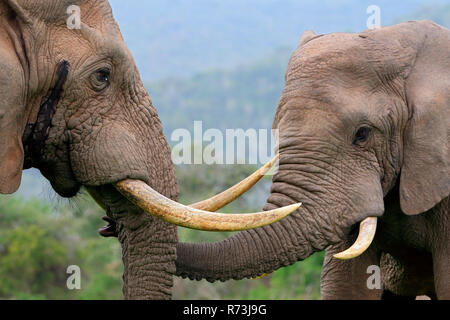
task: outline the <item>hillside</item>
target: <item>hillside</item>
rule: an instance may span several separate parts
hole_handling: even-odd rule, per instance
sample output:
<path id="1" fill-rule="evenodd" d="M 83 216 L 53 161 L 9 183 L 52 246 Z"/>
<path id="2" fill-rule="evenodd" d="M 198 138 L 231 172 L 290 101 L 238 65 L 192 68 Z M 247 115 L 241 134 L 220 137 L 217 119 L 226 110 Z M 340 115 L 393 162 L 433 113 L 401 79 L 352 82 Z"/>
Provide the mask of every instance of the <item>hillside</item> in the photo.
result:
<path id="1" fill-rule="evenodd" d="M 263 58 L 276 48 L 283 47 L 294 48 L 302 32 L 308 29 L 321 33 L 344 31 L 358 31 L 366 29 L 366 21 L 368 17 L 366 10 L 369 5 L 376 4 L 381 8 L 381 25 L 391 25 L 395 18 L 404 16 L 417 10 L 424 5 L 432 6 L 449 2 L 444 0 L 419 0 L 397 1 L 381 0 L 374 2 L 370 0 L 349 0 L 339 1 L 317 0 L 285 0 L 281 1 L 267 0 L 174 0 L 170 1 L 162 0 L 143 1 L 133 0 L 110 0 L 112 7 L 125 39 L 137 61 L 138 66 L 143 78 L 150 81 L 168 77 L 184 77 L 191 76 L 197 72 L 212 69 L 225 69 Z"/>
<path id="2" fill-rule="evenodd" d="M 237 67 L 230 70 L 220 70 L 200 73 L 188 79 L 170 79 L 148 84 L 148 88 L 154 104 L 158 110 L 164 126 L 166 135 L 170 138 L 170 133 L 177 128 L 185 128 L 192 130 L 194 120 L 203 120 L 203 128 L 217 128 L 223 130 L 227 128 L 270 128 L 275 110 L 284 85 L 284 74 L 291 50 L 281 49 L 269 56 L 250 64 Z"/>

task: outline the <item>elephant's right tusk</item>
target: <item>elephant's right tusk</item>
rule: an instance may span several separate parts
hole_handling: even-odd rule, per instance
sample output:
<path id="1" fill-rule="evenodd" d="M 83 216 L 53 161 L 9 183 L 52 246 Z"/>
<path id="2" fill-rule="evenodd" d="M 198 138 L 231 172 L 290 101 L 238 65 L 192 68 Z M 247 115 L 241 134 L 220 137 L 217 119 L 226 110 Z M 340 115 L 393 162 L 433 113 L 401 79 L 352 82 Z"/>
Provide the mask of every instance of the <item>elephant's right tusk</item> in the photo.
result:
<path id="1" fill-rule="evenodd" d="M 374 238 L 376 232 L 377 222 L 377 217 L 369 217 L 365 219 L 360 223 L 360 229 L 358 237 L 353 245 L 348 249 L 342 252 L 335 254 L 334 257 L 338 259 L 345 260 L 351 259 L 356 257 L 360 255 L 365 252 L 372 242 Z"/>
<path id="2" fill-rule="evenodd" d="M 236 199 L 255 185 L 271 168 L 279 159 L 279 153 L 274 158 L 256 171 L 251 175 L 235 185 L 219 194 L 214 196 L 211 198 L 189 205 L 191 207 L 196 209 L 214 212 L 222 208 Z"/>
<path id="3" fill-rule="evenodd" d="M 273 210 L 255 213 L 243 214 L 228 214 L 214 213 L 193 208 L 178 203 L 165 197 L 140 180 L 135 180 L 128 179 L 119 182 L 115 184 L 116 189 L 126 197 L 130 201 L 148 213 L 168 222 L 180 226 L 195 229 L 209 231 L 238 231 L 251 229 L 264 226 L 280 220 L 296 210 L 301 206 L 301 203 L 291 205 Z"/>

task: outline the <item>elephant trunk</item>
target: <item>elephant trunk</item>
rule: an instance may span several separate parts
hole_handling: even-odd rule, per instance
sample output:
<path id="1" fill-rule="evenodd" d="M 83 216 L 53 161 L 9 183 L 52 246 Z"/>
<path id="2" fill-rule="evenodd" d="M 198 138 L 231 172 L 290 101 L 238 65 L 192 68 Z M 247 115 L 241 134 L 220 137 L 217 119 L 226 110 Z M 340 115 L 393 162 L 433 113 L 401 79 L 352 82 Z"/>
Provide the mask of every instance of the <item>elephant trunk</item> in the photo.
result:
<path id="1" fill-rule="evenodd" d="M 171 297 L 171 292 L 173 284 L 173 275 L 175 271 L 176 247 L 177 240 L 176 227 L 161 221 L 154 220 L 147 225 L 142 225 L 133 230 L 123 227 L 119 227 L 119 238 L 122 248 L 122 254 L 124 266 L 123 283 L 123 293 L 126 300 L 169 300 Z M 127 219 L 135 219 L 134 215 L 130 215 Z M 133 221 L 127 224 L 132 225 Z"/>
<path id="2" fill-rule="evenodd" d="M 381 216 L 384 210 L 383 196 L 381 185 L 376 183 L 365 183 L 364 181 L 380 181 L 377 173 L 368 173 L 362 178 L 355 178 L 354 182 L 358 189 L 351 186 L 345 187 L 343 175 L 334 173 L 334 168 L 327 164 L 333 160 L 323 153 L 310 151 L 306 148 L 293 150 L 302 156 L 293 157 L 286 146 L 286 157 L 281 153 L 279 169 L 273 178 L 270 194 L 263 210 L 270 210 L 301 201 L 302 206 L 289 216 L 273 224 L 252 230 L 242 231 L 225 240 L 214 243 L 198 244 L 178 243 L 177 248 L 176 275 L 196 280 L 205 279 L 209 281 L 249 278 L 271 273 L 279 268 L 305 259 L 315 252 L 346 239 L 354 226 L 362 221 L 360 235 L 352 248 L 335 257 L 342 259 L 352 258 L 362 253 L 370 244 L 376 231 L 376 217 Z"/>
<path id="3" fill-rule="evenodd" d="M 311 216 L 306 206 L 302 206 L 288 217 L 274 224 L 252 230 L 242 231 L 225 240 L 213 243 L 177 243 L 176 275 L 183 277 L 187 277 L 193 280 L 205 279 L 211 282 L 219 280 L 224 281 L 231 279 L 253 278 L 263 274 L 269 274 L 281 267 L 289 265 L 306 258 L 316 251 L 322 250 L 328 243 L 315 232 L 306 229 L 312 227 L 311 223 L 308 224 L 308 216 Z M 273 183 L 272 191 L 263 210 L 270 210 L 297 202 L 291 196 L 278 192 L 287 187 L 285 183 Z M 311 238 L 311 234 L 316 234 L 316 238 Z"/>

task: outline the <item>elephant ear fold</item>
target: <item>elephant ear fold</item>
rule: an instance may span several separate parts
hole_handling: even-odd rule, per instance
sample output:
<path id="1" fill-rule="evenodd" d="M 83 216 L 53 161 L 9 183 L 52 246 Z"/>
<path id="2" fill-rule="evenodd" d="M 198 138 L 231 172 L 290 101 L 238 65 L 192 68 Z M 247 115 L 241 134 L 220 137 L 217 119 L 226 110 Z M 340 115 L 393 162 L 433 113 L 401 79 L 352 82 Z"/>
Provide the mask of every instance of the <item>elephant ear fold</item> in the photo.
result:
<path id="1" fill-rule="evenodd" d="M 402 211 L 406 214 L 413 215 L 425 212 L 450 195 L 450 155 L 449 151 L 450 119 L 450 34 L 447 30 L 433 35 L 434 42 L 427 48 L 422 49 L 423 54 L 417 57 L 415 65 L 406 82 L 406 95 L 410 112 L 410 118 L 407 124 L 404 139 L 403 164 L 401 169 L 400 184 L 400 203 Z"/>
<path id="2" fill-rule="evenodd" d="M 304 31 L 300 38 L 300 39 L 298 43 L 298 47 L 300 47 L 302 46 L 313 39 L 314 39 L 321 36 L 322 35 L 317 35 L 317 34 L 310 30 L 305 30 L 307 31 Z"/>
<path id="3" fill-rule="evenodd" d="M 10 194 L 15 192 L 19 188 L 21 180 L 24 160 L 24 152 L 22 142 L 22 121 L 24 106 L 19 103 L 21 97 L 17 92 L 18 83 L 15 81 L 19 79 L 16 75 L 17 70 L 14 64 L 10 62 L 8 56 L 4 55 L 1 57 L 5 74 L 10 74 L 10 84 L 2 84 L 2 98 L 0 101 L 0 194 Z M 31 22 L 28 16 L 21 6 L 20 1 L 14 0 L 6 0 L 5 2 L 9 9 L 22 21 L 26 23 Z"/>
<path id="4" fill-rule="evenodd" d="M 22 22 L 27 23 L 31 23 L 31 20 L 29 16 L 24 9 L 20 3 L 24 1 L 12 0 L 5 0 L 6 3 L 9 7 L 14 13 L 14 14 L 22 20 Z"/>
<path id="5" fill-rule="evenodd" d="M 15 192 L 19 188 L 21 180 L 24 158 L 23 146 L 20 138 L 16 136 L 5 134 L 3 127 L 0 131 L 0 194 L 10 194 Z M 1 121 L 0 125 L 3 125 L 3 121 Z"/>

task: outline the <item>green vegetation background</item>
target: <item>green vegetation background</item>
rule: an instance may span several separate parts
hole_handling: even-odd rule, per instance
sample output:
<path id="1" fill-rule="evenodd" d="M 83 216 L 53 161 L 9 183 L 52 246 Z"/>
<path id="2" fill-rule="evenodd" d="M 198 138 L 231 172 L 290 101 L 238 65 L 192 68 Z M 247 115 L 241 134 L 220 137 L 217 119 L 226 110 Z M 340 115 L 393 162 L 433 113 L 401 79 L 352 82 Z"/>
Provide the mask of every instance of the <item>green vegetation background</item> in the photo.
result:
<path id="1" fill-rule="evenodd" d="M 36 171 L 27 171 L 18 196 L 0 196 L 0 299 L 122 299 L 121 286 L 122 267 L 120 247 L 116 239 L 101 238 L 96 230 L 105 224 L 101 219 L 104 213 L 84 193 L 73 200 L 49 200 L 47 196 L 42 197 L 42 179 Z M 292 48 L 279 49 L 270 54 L 255 44 L 255 51 L 266 52 L 265 56 L 237 67 L 199 73 L 193 76 L 174 77 L 146 83 L 153 100 L 158 109 L 168 138 L 175 128 L 191 128 L 194 120 L 203 120 L 204 128 L 270 128 L 272 120 L 283 85 L 285 68 Z M 254 280 L 233 281 L 214 283 L 192 281 L 175 278 L 174 299 L 316 299 L 320 297 L 319 282 L 323 253 L 317 253 L 305 261 L 279 270 L 265 278 Z M 193 166 L 177 166 L 177 175 L 180 186 L 180 200 L 184 203 L 190 203 L 214 194 L 229 187 L 255 170 L 254 166 Z M 172 74 L 176 74 L 179 69 L 195 69 L 198 64 L 203 66 L 204 58 L 199 58 L 188 68 L 182 68 L 201 53 L 185 50 L 181 53 L 161 51 L 155 52 L 156 56 L 151 59 L 135 48 L 132 53 L 158 64 L 159 70 L 171 70 L 169 64 L 174 61 Z M 261 209 L 270 187 L 270 179 L 265 179 L 241 199 L 227 207 L 225 211 L 251 211 Z M 431 19 L 445 26 L 450 26 L 450 6 L 425 6 L 405 18 Z M 215 241 L 228 237 L 228 233 L 208 233 L 179 228 L 180 241 Z M 203 48 L 209 53 L 207 61 L 210 65 L 222 60 L 223 56 L 212 58 L 213 53 L 219 52 L 237 59 L 233 46 L 220 48 L 209 47 L 209 37 L 202 37 L 207 43 L 197 43 L 196 50 Z M 66 270 L 69 265 L 78 265 L 81 269 L 81 290 L 68 290 L 66 286 L 67 277 Z M 247 23 L 247 26 L 267 27 L 264 12 L 251 16 L 261 20 L 257 23 Z M 150 46 L 157 48 L 158 41 L 162 41 L 161 48 L 170 48 L 163 38 L 153 38 Z M 274 11 L 265 5 L 279 7 L 275 2 L 265 1 L 263 6 L 269 13 Z M 272 48 L 278 34 L 272 33 L 268 42 Z M 147 71 L 143 69 L 144 78 L 153 71 L 150 64 Z M 163 59 L 169 59 L 167 67 L 161 68 Z M 231 33 L 241 34 L 241 29 L 232 29 Z M 184 33 L 180 33 L 180 41 L 186 41 Z M 172 46 L 181 47 L 183 43 L 173 42 Z M 124 30 L 133 26 L 121 24 Z M 298 5 L 297 1 L 287 1 L 293 5 Z M 219 28 L 222 35 L 229 32 Z M 193 23 L 189 26 L 195 29 L 197 25 Z M 296 14 L 297 10 L 286 10 Z M 244 15 L 239 21 L 247 20 Z M 311 2 L 309 6 L 318 6 Z M 132 48 L 133 39 L 129 39 Z"/>

